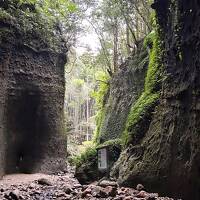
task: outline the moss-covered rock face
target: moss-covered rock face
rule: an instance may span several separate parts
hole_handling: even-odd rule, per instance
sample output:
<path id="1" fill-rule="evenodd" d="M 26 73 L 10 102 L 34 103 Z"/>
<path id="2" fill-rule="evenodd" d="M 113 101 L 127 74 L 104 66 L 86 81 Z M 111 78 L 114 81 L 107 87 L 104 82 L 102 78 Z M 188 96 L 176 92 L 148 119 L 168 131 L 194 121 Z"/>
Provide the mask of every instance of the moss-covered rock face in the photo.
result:
<path id="1" fill-rule="evenodd" d="M 148 69 L 146 74 L 144 86 L 144 90 L 139 98 L 133 103 L 127 119 L 125 129 L 121 137 L 125 148 L 121 154 L 119 160 L 115 164 L 111 171 L 111 176 L 117 178 L 120 184 L 129 185 L 133 186 L 133 178 L 136 184 L 138 180 L 137 174 L 142 170 L 142 161 L 145 149 L 143 143 L 145 139 L 151 124 L 156 105 L 158 105 L 160 94 L 160 89 L 162 78 L 162 65 L 161 63 L 163 51 L 162 50 L 162 43 L 160 38 L 158 25 L 155 23 L 154 31 L 147 36 L 144 42 L 144 46 L 150 48 L 149 55 L 149 62 Z"/>
<path id="2" fill-rule="evenodd" d="M 130 110 L 132 103 L 135 102 L 142 92 L 144 87 L 144 81 L 147 67 L 148 63 L 148 55 L 147 51 L 143 48 L 138 50 L 137 54 L 129 58 L 126 62 L 122 64 L 119 71 L 114 75 L 110 81 L 110 87 L 107 96 L 106 101 L 104 105 L 103 116 L 101 120 L 101 125 L 99 129 L 98 143 L 101 144 L 107 141 L 107 140 L 111 140 L 119 138 L 124 130 L 128 114 Z"/>
<path id="3" fill-rule="evenodd" d="M 160 94 L 161 79 L 162 69 L 161 59 L 162 55 L 162 48 L 161 41 L 159 35 L 159 31 L 157 25 L 155 25 L 155 31 L 153 31 L 145 38 L 144 45 L 147 48 L 149 48 L 149 62 L 148 69 L 146 74 L 144 86 L 144 90 L 141 95 L 137 100 L 132 103 L 131 109 L 128 115 L 125 128 L 121 137 L 125 145 L 132 143 L 137 144 L 143 138 L 149 127 L 152 118 L 152 114 L 158 101 Z"/>
<path id="4" fill-rule="evenodd" d="M 157 18 L 162 35 L 164 51 L 162 62 L 164 73 L 161 94 L 159 100 L 159 104 L 154 113 L 148 129 L 142 138 L 138 142 L 134 143 L 134 138 L 132 141 L 122 153 L 119 160 L 113 168 L 112 175 L 118 178 L 119 183 L 123 185 L 129 185 L 133 186 L 139 182 L 144 184 L 150 190 L 158 190 L 169 195 L 187 200 L 193 199 L 196 200 L 200 199 L 200 184 L 199 180 L 200 174 L 200 150 L 199 146 L 200 140 L 200 136 L 199 132 L 200 128 L 199 103 L 200 83 L 199 79 L 200 67 L 200 59 L 199 55 L 200 47 L 199 43 L 200 37 L 200 14 L 199 16 L 200 5 L 198 1 L 188 1 L 156 0 L 152 7 L 156 10 Z M 143 127 L 138 126 L 138 130 Z"/>
<path id="5" fill-rule="evenodd" d="M 64 168 L 65 161 L 66 145 L 65 140 L 61 134 L 63 131 L 63 112 L 65 84 L 64 71 L 64 66 L 67 60 L 66 55 L 67 50 L 59 34 L 54 33 L 47 23 L 35 9 L 33 5 L 23 5 L 19 8 L 18 1 L 5 0 L 0 2 L 0 82 L 1 86 L 0 91 L 0 176 L 6 173 L 24 172 L 25 173 L 40 172 L 52 172 Z"/>

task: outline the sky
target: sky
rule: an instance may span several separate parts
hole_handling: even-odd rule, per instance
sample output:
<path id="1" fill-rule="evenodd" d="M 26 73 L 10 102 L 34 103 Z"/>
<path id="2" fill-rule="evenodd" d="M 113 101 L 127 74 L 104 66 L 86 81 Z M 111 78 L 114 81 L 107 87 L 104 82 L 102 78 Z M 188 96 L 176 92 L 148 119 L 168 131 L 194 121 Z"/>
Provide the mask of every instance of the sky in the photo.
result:
<path id="1" fill-rule="evenodd" d="M 97 35 L 91 25 L 88 21 L 88 19 L 83 19 L 81 25 L 85 32 L 85 33 L 80 34 L 77 40 L 76 49 L 77 54 L 80 55 L 88 51 L 88 47 L 93 53 L 97 53 L 97 52 L 100 47 L 100 42 Z M 92 11 L 91 9 L 88 9 L 86 15 L 89 15 Z"/>
<path id="2" fill-rule="evenodd" d="M 82 55 L 84 53 L 88 51 L 88 47 L 93 53 L 96 53 L 98 49 L 100 46 L 100 44 L 97 36 L 94 31 L 90 31 L 92 32 L 87 32 L 86 34 L 79 37 L 77 41 L 76 50 L 76 51 L 78 55 Z"/>

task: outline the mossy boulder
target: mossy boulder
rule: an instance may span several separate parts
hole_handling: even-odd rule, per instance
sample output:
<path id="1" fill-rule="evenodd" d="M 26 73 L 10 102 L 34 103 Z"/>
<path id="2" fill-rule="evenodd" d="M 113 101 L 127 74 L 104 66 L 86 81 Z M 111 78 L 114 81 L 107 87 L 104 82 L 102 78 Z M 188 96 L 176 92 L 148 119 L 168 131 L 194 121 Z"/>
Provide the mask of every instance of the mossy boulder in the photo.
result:
<path id="1" fill-rule="evenodd" d="M 98 168 L 98 164 L 97 151 L 96 146 L 92 146 L 94 147 L 89 147 L 79 156 L 75 156 L 77 157 L 73 158 L 73 162 L 76 166 L 75 173 L 75 175 L 81 184 L 88 184 L 91 182 L 96 180 L 99 176 Z"/>
<path id="2" fill-rule="evenodd" d="M 79 181 L 80 183 L 85 184 L 91 183 L 91 182 L 101 178 L 108 175 L 109 170 L 117 160 L 119 157 L 121 150 L 121 141 L 119 140 L 110 140 L 100 145 L 87 148 L 80 156 L 76 156 L 73 160 L 76 166 L 75 175 Z M 103 172 L 98 170 L 98 150 L 102 148 L 106 148 L 108 153 L 108 170 Z"/>

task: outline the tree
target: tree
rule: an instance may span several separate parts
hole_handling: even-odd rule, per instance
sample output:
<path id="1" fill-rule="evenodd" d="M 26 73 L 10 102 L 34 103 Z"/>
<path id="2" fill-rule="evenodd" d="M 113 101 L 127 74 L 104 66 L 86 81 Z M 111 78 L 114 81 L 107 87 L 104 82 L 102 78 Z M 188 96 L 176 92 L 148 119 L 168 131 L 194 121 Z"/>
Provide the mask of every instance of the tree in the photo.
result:
<path id="1" fill-rule="evenodd" d="M 150 16 L 149 5 L 148 1 L 144 0 L 139 1 L 140 0 L 103 0 L 97 4 L 91 4 L 91 12 L 85 16 L 91 25 L 98 36 L 101 46 L 100 51 L 106 67 L 107 72 L 111 75 L 117 71 L 118 71 L 120 63 L 123 62 L 124 58 L 126 57 L 137 49 L 140 42 L 151 30 Z"/>

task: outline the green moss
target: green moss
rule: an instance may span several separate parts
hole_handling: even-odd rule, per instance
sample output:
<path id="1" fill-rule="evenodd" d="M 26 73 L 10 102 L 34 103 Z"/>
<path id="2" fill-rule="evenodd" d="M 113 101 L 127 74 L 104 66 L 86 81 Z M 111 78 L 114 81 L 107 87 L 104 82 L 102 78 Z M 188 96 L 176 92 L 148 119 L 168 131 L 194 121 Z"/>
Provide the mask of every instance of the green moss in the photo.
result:
<path id="1" fill-rule="evenodd" d="M 93 141 L 98 144 L 100 143 L 100 135 L 101 127 L 105 117 L 105 107 L 103 107 L 99 110 L 98 111 L 96 115 L 96 129 L 94 135 Z"/>
<path id="2" fill-rule="evenodd" d="M 149 112 L 149 108 L 151 108 L 159 98 L 159 93 L 155 93 L 151 94 L 152 93 L 147 93 L 143 92 L 139 99 L 137 101 L 132 107 L 127 120 L 125 130 L 122 135 L 123 146 L 124 145 L 125 145 L 129 143 L 129 142 L 132 138 L 132 134 L 134 134 L 132 131 L 132 127 L 137 125 L 137 124 L 140 120 L 142 118 L 146 115 L 147 112 Z"/>
<path id="3" fill-rule="evenodd" d="M 44 48 L 45 49 L 51 49 L 55 51 L 59 52 L 62 50 L 61 45 L 62 44 L 60 35 L 58 34 L 59 35 L 54 34 L 55 29 L 54 24 L 47 19 L 43 13 L 36 9 L 30 10 L 27 3 L 27 9 L 22 9 L 19 4 L 19 1 L 7 1 L 8 5 L 5 9 L 1 8 L 0 9 L 0 20 L 6 24 L 9 24 L 9 28 L 8 26 L 7 29 L 11 29 L 15 36 L 16 35 L 20 35 L 20 38 L 24 41 L 26 41 L 26 45 L 32 47 L 36 49 L 38 48 L 38 44 L 34 44 L 34 41 L 40 41 L 40 47 Z"/>
<path id="4" fill-rule="evenodd" d="M 155 31 L 154 30 L 146 36 L 144 40 L 143 46 L 146 48 L 150 48 L 150 50 L 153 46 L 153 42 L 155 37 Z"/>
<path id="5" fill-rule="evenodd" d="M 98 144 L 99 142 L 102 123 L 103 122 L 105 117 L 106 111 L 105 105 L 108 97 L 109 89 L 110 85 L 109 84 L 109 79 L 110 77 L 106 74 L 104 73 L 100 75 L 99 80 L 103 80 L 99 83 L 99 87 L 97 91 L 93 92 L 92 96 L 95 98 L 96 102 L 96 106 L 98 111 L 97 110 L 96 119 L 96 129 L 94 134 L 93 141 Z"/>
<path id="6" fill-rule="evenodd" d="M 76 156 L 72 158 L 72 162 L 77 168 L 81 166 L 84 163 L 96 160 L 97 162 L 97 151 L 96 146 L 94 146 L 86 148 L 84 152 L 83 152 L 79 155 Z"/>
<path id="7" fill-rule="evenodd" d="M 152 32 L 146 37 L 144 42 L 144 46 L 149 48 L 150 52 L 149 53 L 149 63 L 147 73 L 145 79 L 144 91 L 137 101 L 133 104 L 130 112 L 128 116 L 125 129 L 122 135 L 122 140 L 124 145 L 127 145 L 132 139 L 134 134 L 136 134 L 137 128 L 133 128 L 134 126 L 137 127 L 137 125 L 141 119 L 148 115 L 151 109 L 149 109 L 156 105 L 155 104 L 159 98 L 160 94 L 159 89 L 160 91 L 160 86 L 162 79 L 162 64 L 161 60 L 162 56 L 162 47 L 161 40 L 159 36 L 159 31 L 157 27 L 155 27 L 155 31 Z"/>
<path id="8" fill-rule="evenodd" d="M 97 162 L 97 149 L 100 148 L 105 147 L 109 147 L 109 152 L 111 152 L 112 158 L 119 156 L 118 153 L 121 148 L 121 140 L 119 139 L 114 139 L 116 140 L 111 140 L 107 141 L 104 143 L 100 145 L 96 145 L 95 142 L 93 146 L 91 146 L 87 147 L 80 155 L 75 156 L 71 158 L 70 162 L 76 166 L 77 168 L 81 166 L 84 163 Z M 114 155 L 117 154 L 116 156 Z"/>
<path id="9" fill-rule="evenodd" d="M 120 147 L 121 145 L 121 139 L 119 138 L 117 139 L 109 140 L 105 142 L 104 143 L 97 146 L 97 148 L 100 148 L 109 146 L 113 146 Z"/>
<path id="10" fill-rule="evenodd" d="M 6 10 L 5 10 L 1 8 L 0 9 L 0 20 L 6 21 L 5 20 L 7 21 L 13 18 L 12 17 Z"/>
<path id="11" fill-rule="evenodd" d="M 162 51 L 160 39 L 158 33 L 158 31 L 153 31 L 153 32 L 149 34 L 145 40 L 145 42 L 144 42 L 146 45 L 150 43 L 152 44 L 152 47 L 150 49 L 149 64 L 147 74 L 145 80 L 145 87 L 144 89 L 146 93 L 151 93 L 157 90 L 158 90 L 158 86 L 160 85 L 161 79 L 161 71 L 162 67 L 161 58 Z"/>

